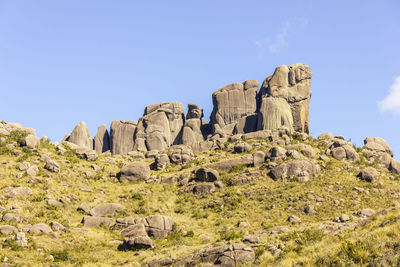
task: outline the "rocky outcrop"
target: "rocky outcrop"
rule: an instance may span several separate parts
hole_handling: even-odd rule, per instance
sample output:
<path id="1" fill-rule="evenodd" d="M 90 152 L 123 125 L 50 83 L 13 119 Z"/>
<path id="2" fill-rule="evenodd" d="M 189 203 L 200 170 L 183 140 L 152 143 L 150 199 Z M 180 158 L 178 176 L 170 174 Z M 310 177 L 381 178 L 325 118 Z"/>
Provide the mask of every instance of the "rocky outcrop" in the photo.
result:
<path id="1" fill-rule="evenodd" d="M 108 131 L 106 126 L 103 124 L 98 127 L 98 130 L 96 135 L 94 139 L 94 147 L 96 152 L 98 153 L 102 153 L 107 151 L 110 150 L 110 139 Z"/>
<path id="2" fill-rule="evenodd" d="M 204 139 L 202 131 L 201 132 L 202 124 L 203 111 L 198 105 L 191 103 L 189 104 L 188 105 L 188 111 L 185 122 L 182 135 L 182 144 L 188 145 L 199 142 L 204 141 Z"/>
<path id="3" fill-rule="evenodd" d="M 203 266 L 211 264 L 213 266 L 239 266 L 253 263 L 255 260 L 255 254 L 253 250 L 245 245 L 235 243 L 231 245 L 224 245 L 216 247 L 205 249 L 190 255 L 181 260 L 176 262 L 173 266 Z"/>
<path id="4" fill-rule="evenodd" d="M 69 137 L 66 141 L 67 141 L 76 145 L 80 147 L 88 148 L 89 149 L 93 149 L 93 140 L 90 136 L 89 131 L 87 127 L 85 122 L 80 122 L 73 130 Z"/>
<path id="5" fill-rule="evenodd" d="M 184 109 L 182 104 L 178 102 L 164 102 L 162 103 L 150 105 L 146 107 L 143 117 L 139 120 L 135 134 L 135 150 L 143 151 L 158 150 L 162 151 L 175 144 L 182 144 L 182 131 L 184 123 Z"/>
<path id="6" fill-rule="evenodd" d="M 317 176 L 320 172 L 320 167 L 312 162 L 305 160 L 293 160 L 286 163 L 282 163 L 282 164 L 275 167 L 271 170 L 270 175 L 274 180 L 287 181 L 294 179 L 300 181 L 306 181 Z"/>
<path id="7" fill-rule="evenodd" d="M 258 95 L 259 107 L 257 130 L 269 129 L 273 130 L 281 126 L 285 126 L 296 131 L 301 132 L 309 133 L 310 128 L 309 121 L 309 103 L 312 93 L 310 89 L 312 73 L 309 66 L 299 63 L 290 66 L 282 65 L 276 68 L 274 74 L 265 79 Z"/>
<path id="8" fill-rule="evenodd" d="M 259 83 L 255 80 L 248 80 L 242 83 L 232 83 L 214 92 L 212 96 L 213 102 L 213 110 L 210 118 L 212 127 L 213 134 L 226 135 L 231 135 L 240 128 L 240 132 L 252 131 L 255 125 L 246 124 L 246 117 L 256 115 L 257 103 L 256 99 Z M 240 120 L 240 127 L 236 126 Z M 248 122 L 253 121 L 249 119 Z"/>
<path id="9" fill-rule="evenodd" d="M 115 120 L 111 123 L 110 134 L 110 144 L 111 152 L 118 155 L 127 154 L 128 152 L 133 150 L 134 146 L 134 134 L 136 129 L 137 123 L 136 121 L 125 121 L 123 120 L 119 121 Z"/>

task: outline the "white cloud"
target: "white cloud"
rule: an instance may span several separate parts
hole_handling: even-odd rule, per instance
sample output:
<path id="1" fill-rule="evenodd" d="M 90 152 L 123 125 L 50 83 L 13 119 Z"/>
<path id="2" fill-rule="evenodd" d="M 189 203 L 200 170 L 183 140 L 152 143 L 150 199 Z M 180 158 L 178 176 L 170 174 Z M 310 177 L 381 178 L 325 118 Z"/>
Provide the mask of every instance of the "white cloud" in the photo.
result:
<path id="1" fill-rule="evenodd" d="M 394 83 L 391 85 L 389 93 L 383 100 L 379 101 L 378 100 L 378 105 L 382 113 L 388 111 L 400 117 L 400 76 L 398 76 L 397 78 L 396 76 Z"/>
<path id="2" fill-rule="evenodd" d="M 302 30 L 306 27 L 308 23 L 308 19 L 303 17 L 304 18 L 299 18 L 286 21 L 281 28 L 274 38 L 268 37 L 261 40 L 257 40 L 255 43 L 259 50 L 259 58 L 262 59 L 266 48 L 270 54 L 276 54 L 280 52 L 284 48 L 288 46 L 290 37 L 298 31 Z"/>

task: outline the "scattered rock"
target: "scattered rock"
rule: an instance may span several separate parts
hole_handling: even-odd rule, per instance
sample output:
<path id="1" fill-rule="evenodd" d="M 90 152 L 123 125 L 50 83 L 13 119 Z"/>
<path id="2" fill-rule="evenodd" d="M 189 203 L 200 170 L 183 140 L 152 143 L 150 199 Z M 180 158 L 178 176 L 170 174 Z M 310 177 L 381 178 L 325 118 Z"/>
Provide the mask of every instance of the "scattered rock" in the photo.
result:
<path id="1" fill-rule="evenodd" d="M 219 180 L 219 175 L 218 171 L 214 170 L 214 169 L 202 167 L 202 168 L 197 169 L 195 173 L 195 180 L 199 182 L 214 182 L 218 180 Z"/>
<path id="2" fill-rule="evenodd" d="M 154 242 L 147 236 L 138 236 L 140 237 L 126 238 L 124 240 L 122 246 L 122 250 L 131 250 L 150 249 L 154 248 L 155 246 Z"/>
<path id="3" fill-rule="evenodd" d="M 35 235 L 51 233 L 52 232 L 51 228 L 47 225 L 43 223 L 39 223 L 34 225 L 30 228 L 29 233 Z"/>
<path id="4" fill-rule="evenodd" d="M 109 204 L 102 204 L 98 205 L 92 209 L 90 211 L 90 215 L 95 216 L 101 217 L 106 216 L 114 216 L 115 213 L 119 211 L 121 211 L 125 209 L 125 207 L 119 204 L 113 203 Z"/>
<path id="5" fill-rule="evenodd" d="M 130 182 L 147 180 L 150 176 L 150 169 L 148 165 L 144 162 L 138 162 L 133 162 L 128 164 L 123 167 L 118 175 L 121 181 L 125 180 Z"/>
<path id="6" fill-rule="evenodd" d="M 5 190 L 5 194 L 6 196 L 11 198 L 18 197 L 28 197 L 32 195 L 33 193 L 31 189 L 30 188 L 22 187 L 7 187 Z"/>
<path id="7" fill-rule="evenodd" d="M 13 233 L 17 233 L 18 231 L 19 230 L 15 227 L 10 225 L 0 225 L 0 233 L 4 235 L 9 235 Z"/>
<path id="8" fill-rule="evenodd" d="M 61 169 L 59 165 L 54 161 L 52 160 L 48 160 L 45 165 L 44 168 L 50 171 L 55 173 L 59 173 Z"/>
<path id="9" fill-rule="evenodd" d="M 103 225 L 108 227 L 114 223 L 114 220 L 110 218 L 103 217 L 89 216 L 84 216 L 82 222 L 84 227 L 99 227 L 102 225 Z"/>
<path id="10" fill-rule="evenodd" d="M 361 179 L 368 182 L 375 182 L 377 180 L 378 174 L 375 168 L 371 167 L 366 167 L 368 168 L 364 168 L 359 174 L 360 179 Z"/>
<path id="11" fill-rule="evenodd" d="M 208 194 L 215 192 L 215 187 L 214 183 L 201 183 L 194 185 L 193 189 L 193 193 L 196 194 L 201 194 L 199 195 Z"/>
<path id="12" fill-rule="evenodd" d="M 86 203 L 82 203 L 77 209 L 77 211 L 82 211 L 88 214 L 89 214 L 91 209 L 89 205 Z"/>

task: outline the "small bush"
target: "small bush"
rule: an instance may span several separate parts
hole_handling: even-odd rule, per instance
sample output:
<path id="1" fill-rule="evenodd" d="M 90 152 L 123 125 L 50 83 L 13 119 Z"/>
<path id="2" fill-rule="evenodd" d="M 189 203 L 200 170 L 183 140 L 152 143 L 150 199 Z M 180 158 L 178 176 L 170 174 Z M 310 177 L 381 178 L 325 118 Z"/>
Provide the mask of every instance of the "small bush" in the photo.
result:
<path id="1" fill-rule="evenodd" d="M 137 192 L 138 193 L 135 193 L 132 195 L 132 199 L 135 200 L 143 200 L 143 195 L 142 194 Z"/>
<path id="2" fill-rule="evenodd" d="M 241 233 L 236 232 L 233 230 L 222 230 L 220 233 L 220 237 L 221 239 L 226 241 L 233 240 L 241 238 L 243 238 L 243 234 Z"/>
<path id="3" fill-rule="evenodd" d="M 61 262 L 68 261 L 70 256 L 68 250 L 64 249 L 65 250 L 57 250 L 53 251 L 50 253 L 54 258 L 54 262 Z"/>

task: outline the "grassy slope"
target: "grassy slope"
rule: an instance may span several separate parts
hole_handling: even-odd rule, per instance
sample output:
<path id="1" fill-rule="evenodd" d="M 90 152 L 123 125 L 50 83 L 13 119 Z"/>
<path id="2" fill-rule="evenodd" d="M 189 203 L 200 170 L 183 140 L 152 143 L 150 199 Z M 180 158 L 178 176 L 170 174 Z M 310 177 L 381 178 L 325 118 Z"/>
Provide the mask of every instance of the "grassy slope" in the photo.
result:
<path id="1" fill-rule="evenodd" d="M 6 236 L 0 236 L 0 243 L 6 244 L 0 252 L 0 260 L 7 256 L 10 262 L 23 266 L 58 266 L 76 265 L 91 266 L 139 265 L 150 260 L 168 257 L 179 258 L 201 249 L 229 242 L 239 242 L 246 232 L 251 235 L 256 231 L 282 225 L 292 226 L 292 231 L 288 233 L 260 235 L 260 247 L 256 248 L 257 264 L 269 266 L 316 265 L 342 265 L 363 264 L 375 260 L 395 265 L 399 263 L 398 259 L 400 224 L 396 223 L 378 227 L 383 221 L 392 220 L 400 215 L 399 202 L 395 195 L 400 191 L 399 177 L 380 169 L 378 182 L 373 184 L 361 181 L 356 177 L 357 169 L 367 166 L 363 159 L 360 164 L 349 164 L 332 159 L 320 176 L 307 182 L 276 182 L 269 178 L 267 168 L 237 168 L 231 173 L 222 172 L 221 177 L 226 183 L 248 170 L 258 170 L 261 180 L 246 185 L 228 186 L 211 195 L 199 196 L 184 192 L 178 185 L 167 185 L 151 183 L 119 183 L 109 178 L 109 172 L 116 171 L 126 162 L 134 160 L 128 156 L 116 156 L 116 165 L 103 162 L 110 157 L 100 156 L 95 163 L 103 170 L 88 179 L 83 171 L 91 170 L 91 162 L 80 159 L 71 152 L 63 155 L 59 154 L 52 145 L 41 144 L 37 153 L 26 151 L 20 156 L 15 156 L 4 148 L 0 157 L 0 189 L 9 186 L 19 186 L 30 187 L 34 193 L 32 197 L 8 199 L 2 195 L 0 205 L 9 209 L 14 204 L 18 204 L 22 215 L 28 217 L 30 221 L 23 223 L 0 223 L 14 225 L 19 228 L 27 224 L 59 222 L 72 230 L 53 239 L 50 235 L 32 236 L 28 234 L 30 248 L 24 249 L 12 243 L 5 243 Z M 155 214 L 167 215 L 173 218 L 177 226 L 168 239 L 155 240 L 156 248 L 138 253 L 118 251 L 119 241 L 123 240 L 118 232 L 103 228 L 91 228 L 89 233 L 82 233 L 81 221 L 84 214 L 75 210 L 83 201 L 93 207 L 100 203 L 121 203 L 127 209 L 114 217 L 143 217 Z M 371 222 L 336 235 L 324 234 L 321 225 L 332 224 L 332 219 L 344 214 L 353 215 L 363 208 L 370 208 L 383 213 L 372 218 Z M 193 162 L 184 166 L 171 166 L 162 171 L 151 171 L 156 175 L 166 177 L 190 171 L 208 163 L 239 156 L 228 149 L 216 151 L 212 157 L 207 153 L 199 154 Z M 24 161 L 35 162 L 40 170 L 37 176 L 43 179 L 44 183 L 30 184 L 28 175 L 16 179 L 19 163 Z M 60 208 L 49 208 L 44 197 L 48 194 L 55 199 L 65 198 L 73 194 L 80 198 Z M 47 154 L 61 165 L 61 173 L 51 173 L 43 168 L 44 163 L 38 154 Z M 287 221 L 288 215 L 300 215 L 302 223 L 292 224 Z M 274 256 L 267 250 L 270 245 L 281 247 L 282 253 Z M 302 209 L 307 205 L 313 205 L 317 212 L 307 216 Z M 318 152 L 326 147 L 311 139 L 307 141 Z M 250 222 L 249 228 L 238 228 L 237 224 L 242 221 Z M 354 187 L 367 188 L 370 194 L 355 192 Z M 257 149 L 267 151 L 272 145 L 268 144 Z M 82 192 L 80 188 L 91 188 L 94 192 Z M 359 224 L 360 218 L 351 216 L 354 223 Z M 55 257 L 54 263 L 48 259 L 49 254 Z M 206 234 L 207 239 L 199 238 Z"/>

